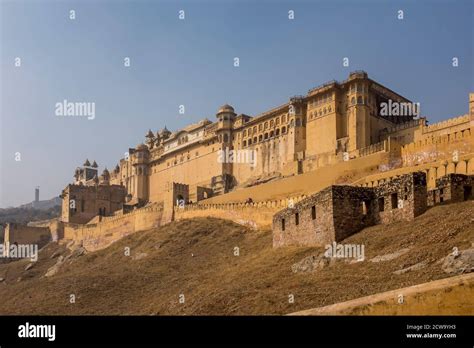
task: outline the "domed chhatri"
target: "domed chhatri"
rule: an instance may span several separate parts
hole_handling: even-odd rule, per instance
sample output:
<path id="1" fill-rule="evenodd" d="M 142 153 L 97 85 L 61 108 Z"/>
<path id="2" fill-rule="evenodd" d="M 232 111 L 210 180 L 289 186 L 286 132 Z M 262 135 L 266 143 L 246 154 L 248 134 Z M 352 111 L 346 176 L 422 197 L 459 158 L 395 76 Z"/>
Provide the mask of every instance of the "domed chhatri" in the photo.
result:
<path id="1" fill-rule="evenodd" d="M 149 130 L 145 137 L 148 138 L 155 138 L 155 136 L 153 132 L 152 132 L 150 128 Z"/>
<path id="2" fill-rule="evenodd" d="M 91 165 L 88 159 L 87 158 L 83 165 L 85 167 L 90 167 Z"/>
<path id="3" fill-rule="evenodd" d="M 145 144 L 141 143 L 136 146 L 136 150 L 139 151 L 148 150 L 148 148 Z"/>
<path id="4" fill-rule="evenodd" d="M 168 134 L 172 133 L 167 129 L 166 125 L 164 128 L 159 131 L 160 136 L 161 135 Z"/>
<path id="5" fill-rule="evenodd" d="M 91 166 L 93 168 L 98 168 L 98 165 L 95 160 L 94 160 Z"/>
<path id="6" fill-rule="evenodd" d="M 224 113 L 235 113 L 234 109 L 231 105 L 227 104 L 224 104 L 224 105 L 220 107 L 217 114 Z"/>

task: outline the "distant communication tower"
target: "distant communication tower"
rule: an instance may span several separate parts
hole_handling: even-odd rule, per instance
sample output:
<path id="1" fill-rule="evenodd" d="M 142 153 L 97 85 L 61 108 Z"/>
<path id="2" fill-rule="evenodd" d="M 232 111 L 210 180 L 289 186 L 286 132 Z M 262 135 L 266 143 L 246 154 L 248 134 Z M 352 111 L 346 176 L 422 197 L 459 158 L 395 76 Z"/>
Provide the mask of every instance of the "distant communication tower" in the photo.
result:
<path id="1" fill-rule="evenodd" d="M 39 202 L 39 187 L 38 185 L 35 189 L 35 202 Z"/>

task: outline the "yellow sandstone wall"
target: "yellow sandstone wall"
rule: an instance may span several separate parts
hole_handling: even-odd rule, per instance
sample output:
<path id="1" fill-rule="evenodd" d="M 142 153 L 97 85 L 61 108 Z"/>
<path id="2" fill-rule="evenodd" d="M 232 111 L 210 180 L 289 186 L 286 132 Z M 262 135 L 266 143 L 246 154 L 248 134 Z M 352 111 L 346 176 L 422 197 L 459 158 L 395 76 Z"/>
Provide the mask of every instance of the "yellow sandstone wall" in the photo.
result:
<path id="1" fill-rule="evenodd" d="M 456 151 L 459 157 L 474 152 L 474 146 L 472 130 L 467 128 L 456 130 L 456 125 L 453 130 L 444 128 L 434 131 L 429 132 L 433 136 L 428 136 L 424 135 L 422 140 L 416 141 L 407 145 L 403 146 L 401 151 L 403 164 L 405 166 L 411 166 L 434 161 L 441 158 L 452 159 Z M 444 133 L 436 135 L 439 132 Z"/>
<path id="2" fill-rule="evenodd" d="M 203 204 L 238 203 L 245 202 L 249 197 L 255 202 L 286 199 L 289 197 L 312 194 L 332 184 L 337 184 L 348 183 L 378 171 L 380 163 L 388 163 L 390 156 L 388 152 L 381 151 L 362 157 L 353 159 L 349 161 L 341 161 L 331 166 L 319 168 L 313 171 L 294 176 L 289 177 L 263 184 L 234 191 L 224 195 L 218 196 L 202 201 Z"/>
<path id="3" fill-rule="evenodd" d="M 190 198 L 194 203 L 196 200 L 196 187 L 199 186 L 209 187 L 211 177 L 222 174 L 222 164 L 217 162 L 218 152 L 221 144 L 211 142 L 207 145 L 196 146 L 182 154 L 169 156 L 163 161 L 158 164 L 151 166 L 150 187 L 150 202 L 163 202 L 164 193 L 168 191 L 173 182 L 180 183 L 184 183 L 189 185 Z"/>
<path id="4" fill-rule="evenodd" d="M 474 175 L 474 154 L 472 154 L 461 156 L 460 155 L 458 163 L 451 160 L 440 160 L 420 165 L 400 168 L 368 176 L 353 182 L 352 185 L 367 186 L 372 187 L 377 186 L 381 183 L 390 180 L 397 175 L 401 175 L 417 171 L 425 171 L 427 174 L 427 183 L 428 189 L 435 187 L 435 180 L 447 174 L 454 173 L 459 174 Z"/>
<path id="5" fill-rule="evenodd" d="M 141 231 L 160 226 L 162 220 L 163 206 L 159 204 L 142 208 L 124 215 L 107 217 L 102 217 L 100 222 L 83 225 L 81 224 L 64 223 L 63 230 L 64 239 L 69 240 L 82 241 L 85 248 L 91 251 L 100 249 L 106 247 L 114 241 L 136 232 Z"/>
<path id="6" fill-rule="evenodd" d="M 23 244 L 38 244 L 40 247 L 50 241 L 52 238 L 50 231 L 48 227 L 35 227 L 14 223 L 8 223 L 5 228 L 4 235 L 4 242 L 12 244 L 14 243 Z"/>
<path id="7" fill-rule="evenodd" d="M 288 169 L 288 165 L 294 161 L 294 148 L 291 143 L 291 139 L 295 128 L 290 128 L 289 133 L 286 134 L 255 145 L 248 146 L 238 150 L 244 150 L 255 151 L 256 159 L 256 163 L 255 168 L 247 163 L 233 163 L 233 173 L 239 185 L 254 177 L 260 176 L 266 173 L 279 172 L 286 174 L 293 174 L 296 172 Z"/>
<path id="8" fill-rule="evenodd" d="M 447 174 L 453 173 L 470 175 L 474 174 L 474 137 L 473 130 L 469 126 L 468 118 L 464 117 L 460 117 L 452 120 L 448 120 L 425 128 L 430 129 L 423 134 L 434 134 L 434 135 L 401 147 L 401 152 L 403 167 L 387 170 L 380 173 L 375 173 L 359 180 L 353 182 L 353 184 L 365 186 L 376 186 L 381 182 L 388 180 L 395 176 L 421 170 L 427 172 L 428 188 L 433 188 L 435 184 L 435 180 Z M 454 125 L 454 131 L 450 132 L 449 124 Z"/>
<path id="9" fill-rule="evenodd" d="M 198 217 L 213 217 L 231 220 L 242 225 L 248 226 L 253 229 L 271 229 L 273 215 L 280 210 L 287 208 L 290 204 L 294 204 L 307 196 L 302 195 L 280 200 L 275 200 L 251 203 L 205 204 L 195 204 L 186 206 L 181 208 L 175 206 L 174 215 L 175 220 L 188 219 Z"/>

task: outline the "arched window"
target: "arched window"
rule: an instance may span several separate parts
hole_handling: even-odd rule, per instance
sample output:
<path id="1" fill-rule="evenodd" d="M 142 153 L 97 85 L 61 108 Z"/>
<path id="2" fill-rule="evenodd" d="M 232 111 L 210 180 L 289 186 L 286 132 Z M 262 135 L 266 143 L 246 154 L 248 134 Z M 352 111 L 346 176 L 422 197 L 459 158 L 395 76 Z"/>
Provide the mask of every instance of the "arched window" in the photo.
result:
<path id="1" fill-rule="evenodd" d="M 247 142 L 245 139 L 243 142 L 243 147 L 246 147 L 247 146 Z"/>
<path id="2" fill-rule="evenodd" d="M 260 143 L 263 139 L 263 137 L 261 133 L 259 136 L 259 141 Z"/>
<path id="3" fill-rule="evenodd" d="M 282 127 L 282 132 L 281 130 L 282 134 L 284 134 L 286 133 L 286 127 Z"/>
<path id="4" fill-rule="evenodd" d="M 294 125 L 294 120 L 293 118 L 290 122 L 290 127 L 293 127 Z"/>
<path id="5" fill-rule="evenodd" d="M 355 97 L 352 97 L 351 100 L 351 105 L 355 105 Z"/>
<path id="6" fill-rule="evenodd" d="M 274 127 L 274 120 L 271 120 L 270 123 L 270 128 Z"/>
<path id="7" fill-rule="evenodd" d="M 252 143 L 252 139 L 249 139 L 248 142 L 249 147 Z"/>
<path id="8" fill-rule="evenodd" d="M 358 96 L 357 99 L 357 103 L 359 104 L 363 104 L 363 100 L 362 96 Z"/>
<path id="9" fill-rule="evenodd" d="M 257 126 L 254 126 L 253 129 L 253 133 L 254 135 L 257 131 Z"/>
<path id="10" fill-rule="evenodd" d="M 253 139 L 253 143 L 257 143 L 257 137 L 254 137 Z"/>
<path id="11" fill-rule="evenodd" d="M 276 129 L 275 135 L 278 136 L 280 135 L 280 129 Z"/>
<path id="12" fill-rule="evenodd" d="M 268 122 L 265 122 L 264 125 L 264 130 L 268 129 Z"/>
<path id="13" fill-rule="evenodd" d="M 268 138 L 268 133 L 265 133 L 264 135 L 264 139 L 267 140 Z"/>
<path id="14" fill-rule="evenodd" d="M 280 123 L 280 119 L 277 117 L 275 120 L 275 125 L 279 125 Z"/>
<path id="15" fill-rule="evenodd" d="M 297 127 L 301 126 L 301 121 L 298 117 L 296 120 L 296 125 Z"/>
<path id="16" fill-rule="evenodd" d="M 270 137 L 271 139 L 274 135 L 274 131 L 272 131 L 274 130 L 270 131 Z"/>
<path id="17" fill-rule="evenodd" d="M 246 137 L 247 133 L 247 131 L 245 130 L 243 130 L 243 137 Z"/>

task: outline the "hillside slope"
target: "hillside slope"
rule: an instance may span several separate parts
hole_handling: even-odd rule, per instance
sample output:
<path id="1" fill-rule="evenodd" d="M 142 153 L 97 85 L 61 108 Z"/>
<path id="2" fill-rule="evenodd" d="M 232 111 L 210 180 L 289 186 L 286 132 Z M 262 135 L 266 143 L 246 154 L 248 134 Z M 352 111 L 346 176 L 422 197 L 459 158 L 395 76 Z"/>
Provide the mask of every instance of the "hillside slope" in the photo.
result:
<path id="1" fill-rule="evenodd" d="M 284 314 L 326 305 L 451 276 L 443 271 L 439 260 L 451 253 L 454 246 L 461 250 L 471 248 L 474 241 L 474 201 L 432 208 L 414 221 L 368 228 L 344 241 L 346 243 L 365 245 L 366 261 L 355 263 L 339 261 L 313 272 L 292 272 L 292 265 L 311 255 L 321 253 L 325 248 L 285 248 L 273 249 L 271 231 L 253 231 L 229 221 L 207 218 L 180 221 L 155 229 L 131 235 L 102 250 L 80 256 L 77 251 L 63 263 L 57 274 L 44 278 L 45 273 L 61 257 L 71 253 L 65 246 L 51 243 L 42 249 L 38 262 L 25 272 L 28 260 L 16 261 L 0 266 L 0 298 L 0 314 L 157 314 L 161 315 L 256 314 Z M 389 261 L 371 262 L 374 257 L 393 253 L 407 248 L 409 251 Z M 426 261 L 426 267 L 400 274 L 392 272 Z M 71 293 L 76 296 L 75 304 L 69 302 Z M 294 294 L 294 303 L 288 302 L 289 294 Z M 180 294 L 184 295 L 184 303 L 179 303 Z M 235 256 L 235 247 L 239 247 L 239 256 Z M 130 248 L 130 256 L 125 255 L 126 248 Z"/>

